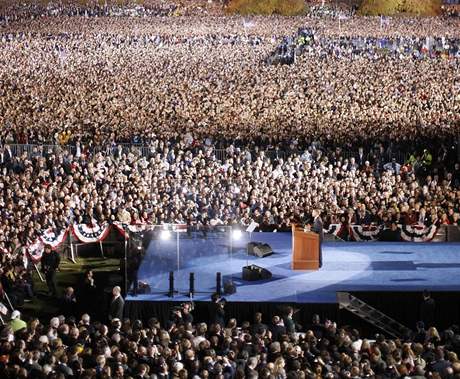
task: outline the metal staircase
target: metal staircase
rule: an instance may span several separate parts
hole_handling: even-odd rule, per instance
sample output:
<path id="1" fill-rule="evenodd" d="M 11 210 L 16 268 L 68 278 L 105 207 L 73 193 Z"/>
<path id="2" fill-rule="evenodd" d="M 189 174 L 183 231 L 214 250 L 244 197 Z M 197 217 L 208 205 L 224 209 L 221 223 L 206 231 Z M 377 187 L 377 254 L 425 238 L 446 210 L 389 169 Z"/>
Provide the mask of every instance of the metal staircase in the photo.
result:
<path id="1" fill-rule="evenodd" d="M 396 338 L 408 336 L 412 332 L 410 329 L 393 319 L 347 292 L 337 292 L 337 299 L 340 309 L 345 309 L 382 330 L 388 334 Z"/>

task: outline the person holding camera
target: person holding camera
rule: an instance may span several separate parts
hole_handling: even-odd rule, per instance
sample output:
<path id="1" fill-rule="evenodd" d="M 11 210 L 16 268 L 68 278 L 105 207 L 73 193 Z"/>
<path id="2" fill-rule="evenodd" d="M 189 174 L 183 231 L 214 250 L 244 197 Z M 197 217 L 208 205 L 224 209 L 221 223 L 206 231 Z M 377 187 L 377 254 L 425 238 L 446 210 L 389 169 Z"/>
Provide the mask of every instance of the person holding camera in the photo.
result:
<path id="1" fill-rule="evenodd" d="M 194 319 L 192 314 L 193 308 L 191 303 L 183 303 L 178 307 L 174 307 L 172 310 L 172 314 L 171 321 L 175 324 L 177 325 L 192 324 Z"/>
<path id="2" fill-rule="evenodd" d="M 226 326 L 225 325 L 225 309 L 226 299 L 221 297 L 218 293 L 214 293 L 211 298 L 212 302 L 212 308 L 211 319 L 213 323 L 218 324 L 222 327 Z"/>

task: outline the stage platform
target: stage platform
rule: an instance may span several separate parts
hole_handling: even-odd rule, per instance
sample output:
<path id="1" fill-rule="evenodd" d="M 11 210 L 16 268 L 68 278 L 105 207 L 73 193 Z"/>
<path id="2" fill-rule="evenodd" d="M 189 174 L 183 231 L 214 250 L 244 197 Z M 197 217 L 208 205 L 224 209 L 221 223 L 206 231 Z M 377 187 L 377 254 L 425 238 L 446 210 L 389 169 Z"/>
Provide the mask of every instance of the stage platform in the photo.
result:
<path id="1" fill-rule="evenodd" d="M 226 296 L 230 301 L 245 302 L 336 303 L 336 291 L 356 292 L 361 291 L 369 292 L 380 291 L 420 291 L 427 289 L 434 291 L 460 291 L 460 243 L 434 243 L 332 242 L 323 244 L 323 267 L 317 271 L 293 271 L 290 266 L 291 258 L 291 233 L 256 233 L 251 240 L 268 243 L 273 249 L 273 254 L 267 257 L 259 258 L 247 255 L 245 248 L 247 240 L 233 246 L 233 254 L 229 255 L 225 247 L 221 248 L 222 254 L 213 256 L 202 254 L 202 249 L 208 245 L 195 246 L 196 242 L 190 245 L 190 250 L 183 246 L 184 252 L 180 258 L 186 262 L 180 269 L 175 271 L 175 288 L 179 293 L 174 296 L 174 300 L 183 301 L 187 299 L 189 273 L 194 271 L 196 291 L 194 301 L 208 301 L 216 286 L 215 272 L 222 272 L 223 281 L 232 280 L 236 286 L 236 293 Z M 152 275 L 151 268 L 159 265 L 158 254 L 153 247 L 149 249 L 139 271 L 139 280 L 149 284 L 153 293 L 127 297 L 128 301 L 169 301 L 167 270 L 158 270 Z M 249 263 L 258 265 L 267 269 L 274 275 L 270 280 L 251 282 L 242 280 L 242 267 Z"/>
<path id="2" fill-rule="evenodd" d="M 246 240 L 232 247 L 234 251 L 230 256 L 225 245 L 220 246 L 222 253 L 214 257 L 202 252 L 206 242 L 190 242 L 189 251 L 185 250 L 181 256 L 181 268 L 175 272 L 175 288 L 180 292 L 172 298 L 167 296 L 168 289 L 167 274 L 161 273 L 168 261 L 158 256 L 158 252 L 151 246 L 139 270 L 139 279 L 149 283 L 153 293 L 127 297 L 127 313 L 133 318 L 147 319 L 154 315 L 165 321 L 172 304 L 189 300 L 187 296 L 189 272 L 195 272 L 196 287 L 200 292 L 193 297 L 197 308 L 198 319 L 207 319 L 210 296 L 216 287 L 215 273 L 221 271 L 224 281 L 232 279 L 236 286 L 236 294 L 227 295 L 229 314 L 241 320 L 250 319 L 255 311 L 261 311 L 265 314 L 279 313 L 280 306 L 287 304 L 294 305 L 301 310 L 298 317 L 306 323 L 313 313 L 351 324 L 354 317 L 340 312 L 336 299 L 336 291 L 350 292 L 411 327 L 417 321 L 422 290 L 428 289 L 435 294 L 439 307 L 443 311 L 439 319 L 446 326 L 460 317 L 460 243 L 394 243 L 372 242 L 367 243 L 333 242 L 323 244 L 323 267 L 318 271 L 294 271 L 290 269 L 291 255 L 291 234 L 260 233 L 253 235 L 252 240 L 270 243 L 273 249 L 273 255 L 264 258 L 248 257 L 245 248 Z M 242 268 L 248 263 L 266 268 L 274 274 L 271 280 L 251 282 L 242 280 Z M 150 275 L 155 264 L 161 266 L 156 274 Z M 172 256 L 170 263 L 176 259 Z"/>

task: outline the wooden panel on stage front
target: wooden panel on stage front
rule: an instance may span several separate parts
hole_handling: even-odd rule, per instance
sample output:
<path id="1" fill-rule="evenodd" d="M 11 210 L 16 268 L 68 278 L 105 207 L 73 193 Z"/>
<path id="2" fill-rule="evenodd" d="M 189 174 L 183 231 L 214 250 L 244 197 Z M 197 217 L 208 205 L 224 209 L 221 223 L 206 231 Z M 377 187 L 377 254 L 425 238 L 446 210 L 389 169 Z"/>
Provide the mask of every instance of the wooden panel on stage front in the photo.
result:
<path id="1" fill-rule="evenodd" d="M 303 229 L 292 225 L 292 257 L 291 268 L 294 270 L 319 270 L 319 235 L 313 232 L 305 232 Z"/>

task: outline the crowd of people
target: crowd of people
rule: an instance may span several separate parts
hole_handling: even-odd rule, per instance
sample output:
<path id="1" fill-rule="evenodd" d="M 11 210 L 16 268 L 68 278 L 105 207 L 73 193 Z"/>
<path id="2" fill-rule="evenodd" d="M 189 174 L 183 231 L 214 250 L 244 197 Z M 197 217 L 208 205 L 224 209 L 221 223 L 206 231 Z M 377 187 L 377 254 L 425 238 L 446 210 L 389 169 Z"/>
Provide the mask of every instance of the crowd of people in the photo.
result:
<path id="1" fill-rule="evenodd" d="M 83 1 L 79 2 L 61 2 L 6 2 L 0 5 L 0 25 L 21 20 L 36 19 L 47 17 L 55 17 L 59 16 L 72 17 L 137 17 L 160 16 L 171 16 L 177 10 L 177 6 L 173 1 L 161 0 L 149 0 L 141 2 L 126 2 L 123 4 L 116 1 L 106 1 L 102 2 L 94 1 Z"/>
<path id="2" fill-rule="evenodd" d="M 167 17 L 181 15 L 224 15 L 224 6 L 229 0 L 116 0 L 87 0 L 31 1 L 27 0 L 20 2 L 4 0 L 0 5 L 0 25 L 23 20 L 31 20 L 52 17 L 82 17 L 86 18 L 109 17 L 132 17 L 136 18 L 145 17 Z"/>
<path id="3" fill-rule="evenodd" d="M 5 267 L 16 268 L 26 255 L 27 247 L 44 229 L 59 232 L 71 224 L 114 223 L 184 223 L 203 226 L 259 223 L 262 230 L 289 230 L 291 222 L 307 222 L 314 208 L 321 209 L 326 223 L 435 225 L 460 223 L 460 170 L 457 144 L 460 108 L 460 80 L 457 59 L 401 59 L 390 54 L 372 60 L 360 53 L 346 60 L 331 54 L 305 54 L 292 67 L 266 66 L 263 58 L 278 45 L 280 39 L 300 27 L 315 30 L 315 37 L 335 39 L 338 33 L 348 38 L 372 41 L 442 39 L 459 41 L 459 20 L 423 19 L 392 20 L 392 25 L 382 29 L 378 19 L 353 18 L 338 27 L 335 20 L 310 18 L 173 17 L 165 18 L 93 18 L 56 16 L 45 23 L 34 20 L 12 22 L 2 30 L 0 66 L 0 162 L 1 248 Z M 127 147 L 121 143 L 142 144 L 142 149 Z M 14 144 L 38 144 L 24 150 Z"/>
<path id="4" fill-rule="evenodd" d="M 11 17 L 9 13 L 1 19 L 0 48 L 0 296 L 15 306 L 34 295 L 28 247 L 46 229 L 58 234 L 72 224 L 130 224 L 247 225 L 256 220 L 261 230 L 289 230 L 292 223 L 308 223 L 315 209 L 320 209 L 326 224 L 391 225 L 460 225 L 460 171 L 458 139 L 460 122 L 460 84 L 458 50 L 460 23 L 458 19 L 392 19 L 388 24 L 377 18 L 324 18 L 320 13 L 300 18 L 187 16 L 162 17 L 175 11 L 170 2 L 157 1 L 159 8 L 98 6 L 91 8 L 56 5 L 46 8 L 20 5 L 26 16 Z M 226 320 L 221 308 L 212 324 L 193 324 L 193 317 L 177 310 L 167 326 L 152 318 L 146 325 L 123 319 L 123 300 L 118 287 L 114 288 L 108 324 L 93 322 L 87 314 L 75 319 L 77 299 L 73 287 L 67 287 L 61 304 L 66 317 L 52 318 L 47 326 L 34 319 L 25 324 L 17 310 L 0 333 L 0 378 L 258 378 L 407 378 L 453 379 L 460 375 L 460 331 L 454 326 L 441 335 L 430 325 L 420 325 L 416 334 L 394 341 L 379 335 L 375 341 L 363 340 L 355 330 L 340 329 L 330 320 L 300 328 L 292 321 L 292 310 L 264 321 L 260 313 L 252 323 L 237 324 L 235 319 Z M 265 58 L 287 37 L 300 28 L 314 29 L 316 45 L 301 41 L 306 51 L 290 66 L 265 65 Z M 52 296 L 58 296 L 54 277 L 60 257 L 47 246 L 40 267 Z M 430 40 L 450 53 L 414 57 Z M 91 271 L 84 278 L 86 298 L 91 298 L 95 288 Z M 378 47 L 403 54 L 366 54 Z"/>
<path id="5" fill-rule="evenodd" d="M 188 304 L 173 308 L 169 320 L 162 324 L 154 316 L 146 322 L 111 316 L 108 323 L 94 322 L 86 312 L 81 318 L 60 316 L 51 318 L 46 325 L 34 317 L 26 323 L 16 310 L 0 333 L 0 376 L 5 379 L 28 378 L 235 378 L 258 378 L 277 379 L 294 378 L 327 379 L 354 378 L 421 378 L 452 379 L 460 376 L 460 329 L 455 325 L 441 333 L 433 326 L 418 321 L 416 331 L 399 339 L 379 334 L 369 340 L 361 336 L 359 331 L 348 327 L 342 328 L 330 320 L 322 320 L 315 314 L 310 324 L 302 326 L 295 321 L 294 310 L 288 306 L 283 312 L 270 315 L 255 312 L 253 320 L 240 323 L 225 315 L 225 306 L 218 297 L 209 323 L 194 321 L 193 308 Z M 120 316 L 120 307 L 111 306 L 110 315 Z M 113 304 L 119 299 L 119 288 L 114 287 Z"/>
<path id="6" fill-rule="evenodd" d="M 380 38 L 356 36 L 350 37 L 331 38 L 329 37 L 318 38 L 313 30 L 305 28 L 300 28 L 296 35 L 287 37 L 283 41 L 272 55 L 281 56 L 290 55 L 290 59 L 287 63 L 291 64 L 295 63 L 295 56 L 302 54 L 306 54 L 325 58 L 330 55 L 340 58 L 349 60 L 358 57 L 364 57 L 371 60 L 379 60 L 383 57 L 389 55 L 396 59 L 400 59 L 404 60 L 411 59 L 424 59 L 437 58 L 441 57 L 445 59 L 460 59 L 460 38 L 430 37 L 423 38 L 413 36 L 392 38 L 384 37 Z"/>
<path id="7" fill-rule="evenodd" d="M 423 138 L 456 138 L 460 103 L 457 59 L 400 60 L 388 54 L 375 61 L 357 54 L 351 59 L 342 59 L 333 55 L 302 55 L 290 69 L 263 65 L 264 58 L 279 44 L 279 39 L 302 27 L 312 27 L 318 36 L 359 35 L 363 37 L 398 36 L 458 38 L 459 20 L 393 20 L 391 26 L 380 31 L 379 19 L 354 19 L 343 23 L 339 32 L 336 21 L 302 18 L 296 19 L 266 18 L 244 19 L 240 17 L 191 19 L 186 17 L 128 19 L 124 18 L 57 18 L 45 24 L 37 21 L 13 23 L 2 31 L 2 78 L 0 120 L 6 127 L 0 133 L 4 142 L 34 143 L 56 142 L 60 133 L 69 132 L 64 141 L 130 142 L 140 138 L 169 138 L 190 132 L 197 138 L 256 140 L 263 137 L 282 142 L 297 137 L 314 136 L 323 143 L 342 144 L 380 139 L 402 141 Z"/>

